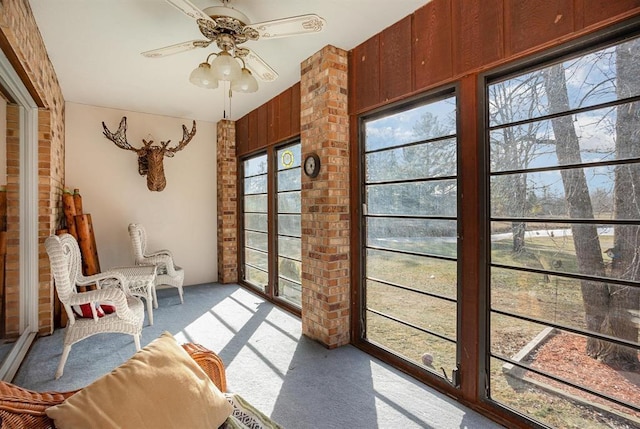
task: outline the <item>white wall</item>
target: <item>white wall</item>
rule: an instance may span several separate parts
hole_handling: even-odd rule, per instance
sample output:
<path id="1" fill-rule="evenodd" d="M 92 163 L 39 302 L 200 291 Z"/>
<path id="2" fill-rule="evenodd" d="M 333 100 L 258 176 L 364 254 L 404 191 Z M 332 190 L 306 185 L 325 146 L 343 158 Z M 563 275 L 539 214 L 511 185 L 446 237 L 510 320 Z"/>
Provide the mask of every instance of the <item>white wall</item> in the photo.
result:
<path id="1" fill-rule="evenodd" d="M 191 130 L 192 120 L 109 109 L 66 102 L 66 139 L 65 148 L 66 188 L 78 188 L 82 197 L 83 212 L 91 214 L 101 270 L 120 265 L 132 265 L 133 259 L 127 227 L 132 222 L 143 224 L 147 232 L 149 250 L 165 248 L 172 250 L 177 264 L 185 269 L 185 285 L 199 284 L 217 281 L 216 174 L 216 123 L 197 121 L 197 132 L 192 141 L 172 158 L 164 157 L 164 165 L 167 184 L 161 193 L 147 190 L 146 176 L 139 176 L 136 153 L 118 148 L 115 144 L 103 136 L 102 121 L 114 133 L 123 115 L 127 117 L 127 140 L 134 147 L 142 146 L 142 139 L 152 139 L 156 144 L 171 139 L 170 147 L 182 139 L 182 123 Z"/>

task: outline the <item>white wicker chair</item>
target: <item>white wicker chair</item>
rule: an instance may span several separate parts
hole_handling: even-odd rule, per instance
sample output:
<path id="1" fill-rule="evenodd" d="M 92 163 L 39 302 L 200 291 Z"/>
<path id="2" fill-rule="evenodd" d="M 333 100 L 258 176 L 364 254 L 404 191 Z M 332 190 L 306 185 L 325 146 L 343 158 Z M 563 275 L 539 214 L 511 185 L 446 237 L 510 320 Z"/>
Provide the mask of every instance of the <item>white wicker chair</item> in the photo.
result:
<path id="1" fill-rule="evenodd" d="M 126 293 L 118 287 L 101 287 L 107 284 L 123 285 L 123 277 L 118 273 L 109 271 L 90 276 L 82 276 L 81 271 L 81 256 L 79 247 L 75 238 L 68 233 L 60 236 L 52 235 L 45 240 L 45 247 L 48 254 L 58 296 L 65 309 L 69 319 L 64 336 L 64 346 L 61 358 L 55 376 L 56 380 L 61 376 L 72 345 L 79 341 L 98 333 L 125 333 L 133 336 L 136 350 L 140 350 L 140 340 L 144 315 L 144 308 L 142 302 L 137 298 Z M 72 306 L 77 306 L 90 303 L 93 318 L 80 318 L 75 315 Z M 98 317 L 95 303 L 109 303 L 115 307 L 115 312 Z M 79 293 L 77 286 L 96 284 L 97 289 Z"/>
<path id="2" fill-rule="evenodd" d="M 143 226 L 139 224 L 132 223 L 128 227 L 129 234 L 131 239 L 135 262 L 137 265 L 156 265 L 157 269 L 156 282 L 156 286 L 162 285 L 166 285 L 174 287 L 178 289 L 181 302 L 184 303 L 183 294 L 184 270 L 180 267 L 175 265 L 173 256 L 170 251 L 165 249 L 152 252 L 147 252 L 146 247 L 147 245 L 146 232 Z"/>

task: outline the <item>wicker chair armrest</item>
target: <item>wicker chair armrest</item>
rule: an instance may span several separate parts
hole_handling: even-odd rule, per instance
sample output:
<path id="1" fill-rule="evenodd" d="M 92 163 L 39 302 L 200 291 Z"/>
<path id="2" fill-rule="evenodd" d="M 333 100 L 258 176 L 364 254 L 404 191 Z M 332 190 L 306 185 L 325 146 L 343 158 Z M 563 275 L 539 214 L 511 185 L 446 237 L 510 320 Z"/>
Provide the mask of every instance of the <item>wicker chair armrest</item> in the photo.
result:
<path id="1" fill-rule="evenodd" d="M 0 420 L 2 424 L 2 429 L 21 429 L 25 428 L 36 429 L 54 429 L 53 421 L 44 413 L 47 408 L 61 403 L 80 390 L 65 392 L 37 392 L 22 388 L 6 382 L 0 381 Z M 224 365 L 219 357 L 213 352 L 198 344 L 188 343 L 181 345 L 200 366 L 222 392 L 226 391 L 226 378 Z"/>
<path id="2" fill-rule="evenodd" d="M 212 351 L 198 344 L 191 343 L 188 343 L 181 345 L 199 365 L 219 389 L 222 392 L 226 392 L 227 387 L 225 367 L 220 357 Z"/>
<path id="3" fill-rule="evenodd" d="M 172 252 L 170 250 L 166 249 L 159 249 L 161 250 L 152 251 L 154 252 L 145 253 L 144 257 L 152 257 L 162 255 L 166 255 L 170 257 L 171 258 L 173 258 Z"/>
<path id="4" fill-rule="evenodd" d="M 125 285 L 124 278 L 120 273 L 113 271 L 106 271 L 100 273 L 88 276 L 79 276 L 75 282 L 79 285 L 85 285 L 96 284 L 99 288 L 103 283 L 107 283 L 109 285 L 116 285 L 114 284 Z"/>
<path id="5" fill-rule="evenodd" d="M 98 289 L 84 292 L 80 292 L 71 295 L 65 304 L 71 306 L 86 304 L 109 302 L 115 307 L 116 314 L 121 318 L 129 319 L 134 317 L 128 305 L 126 296 L 124 291 L 118 288 L 107 288 L 103 289 Z M 94 320 L 98 318 L 94 307 L 92 309 Z"/>
<path id="6" fill-rule="evenodd" d="M 96 289 L 89 291 L 76 293 L 71 295 L 67 301 L 68 305 L 79 305 L 97 302 L 108 301 L 113 301 L 117 307 L 118 304 L 126 306 L 126 298 L 124 292 L 119 289 Z"/>
<path id="7" fill-rule="evenodd" d="M 9 383 L 0 381 L 0 417 L 3 429 L 31 428 L 36 429 L 54 428 L 53 423 L 48 417 L 45 412 L 47 408 L 61 403 L 78 391 L 64 392 L 36 392 L 13 385 Z"/>
<path id="8" fill-rule="evenodd" d="M 152 256 L 146 256 L 143 261 L 147 264 L 155 265 L 161 267 L 166 267 L 167 273 L 171 276 L 175 276 L 176 274 L 172 257 L 166 254 L 159 254 Z"/>

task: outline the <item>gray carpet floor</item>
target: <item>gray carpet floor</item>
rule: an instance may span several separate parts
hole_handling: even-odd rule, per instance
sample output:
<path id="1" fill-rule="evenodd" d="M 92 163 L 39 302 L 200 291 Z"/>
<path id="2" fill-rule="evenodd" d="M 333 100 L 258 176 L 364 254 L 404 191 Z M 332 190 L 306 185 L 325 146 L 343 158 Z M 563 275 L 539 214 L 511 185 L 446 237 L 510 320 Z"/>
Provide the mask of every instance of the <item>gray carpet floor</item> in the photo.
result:
<path id="1" fill-rule="evenodd" d="M 198 343 L 218 353 L 227 367 L 228 390 L 237 393 L 288 429 L 321 428 L 383 428 L 404 429 L 415 428 L 468 429 L 501 428 L 497 424 L 352 346 L 329 350 L 302 335 L 300 319 L 276 307 L 254 294 L 236 285 L 205 284 L 185 287 L 185 303 L 181 306 L 176 289 L 158 290 L 159 308 L 154 310 L 154 326 L 149 326 L 146 318 L 142 336 L 142 346 L 146 345 L 165 331 L 172 333 L 178 341 Z M 53 377 L 62 351 L 63 330 L 56 330 L 53 334 L 36 340 L 13 381 L 17 385 L 37 391 L 66 391 L 83 387 L 127 360 L 136 351 L 131 336 L 117 334 L 101 334 L 82 341 L 73 346 L 62 377 L 56 381 Z"/>

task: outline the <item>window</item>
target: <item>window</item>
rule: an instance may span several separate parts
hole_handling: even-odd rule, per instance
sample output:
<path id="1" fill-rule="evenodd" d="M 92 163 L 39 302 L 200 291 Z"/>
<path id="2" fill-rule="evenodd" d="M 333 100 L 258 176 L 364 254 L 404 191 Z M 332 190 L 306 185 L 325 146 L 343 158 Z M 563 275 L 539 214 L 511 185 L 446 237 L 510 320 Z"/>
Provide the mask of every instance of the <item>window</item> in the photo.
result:
<path id="1" fill-rule="evenodd" d="M 243 268 L 241 272 L 241 278 L 251 285 L 260 288 L 263 292 L 268 284 L 269 275 L 268 252 L 268 221 L 267 174 L 268 170 L 267 155 L 262 154 L 243 161 L 243 214 L 244 218 L 243 227 Z"/>
<path id="2" fill-rule="evenodd" d="M 278 226 L 277 231 L 278 270 L 277 285 L 277 293 L 279 297 L 288 301 L 298 307 L 301 307 L 301 145 L 298 143 L 277 149 L 277 222 Z"/>
<path id="3" fill-rule="evenodd" d="M 301 145 L 299 141 L 270 149 L 265 153 L 250 157 L 242 161 L 243 193 L 242 197 L 243 235 L 241 280 L 271 298 L 281 300 L 294 311 L 301 308 Z"/>
<path id="4" fill-rule="evenodd" d="M 364 340 L 398 355 L 421 368 L 442 375 L 441 367 L 451 371 L 457 367 L 457 315 L 458 271 L 457 179 L 456 98 L 450 94 L 402 108 L 391 113 L 386 112 L 364 119 L 362 123 L 364 170 L 362 200 L 364 204 L 362 219 L 364 237 L 362 293 L 363 301 Z"/>
<path id="5" fill-rule="evenodd" d="M 487 87 L 488 147 L 488 232 L 489 342 L 488 346 L 489 396 L 493 401 L 552 427 L 591 427 L 596 420 L 608 427 L 635 427 L 640 416 L 640 396 L 626 396 L 625 384 L 640 379 L 638 324 L 640 305 L 640 148 L 638 133 L 640 129 L 640 40 L 635 39 L 536 69 L 490 81 Z M 612 383 L 587 376 L 592 365 L 599 365 Z"/>

